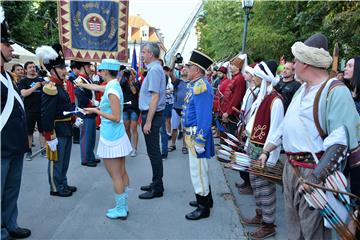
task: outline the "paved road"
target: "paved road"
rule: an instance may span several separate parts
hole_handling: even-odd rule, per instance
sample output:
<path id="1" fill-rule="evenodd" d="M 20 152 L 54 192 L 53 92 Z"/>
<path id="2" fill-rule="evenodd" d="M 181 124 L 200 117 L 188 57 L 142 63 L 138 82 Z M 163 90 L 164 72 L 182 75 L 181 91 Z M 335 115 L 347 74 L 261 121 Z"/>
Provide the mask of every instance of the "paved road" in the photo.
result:
<path id="1" fill-rule="evenodd" d="M 138 157 L 133 158 L 127 157 L 127 168 L 133 190 L 129 197 L 129 204 L 130 214 L 127 221 L 117 220 L 110 220 L 105 217 L 106 210 L 114 205 L 111 182 L 102 162 L 97 168 L 89 168 L 80 165 L 79 145 L 73 145 L 70 166 L 68 174 L 69 184 L 77 186 L 78 190 L 71 198 L 50 197 L 46 171 L 47 167 L 47 160 L 39 156 L 32 161 L 24 161 L 23 179 L 19 202 L 19 216 L 18 221 L 21 226 L 32 228 L 32 239 L 169 239 L 244 239 L 242 226 L 240 222 L 239 215 L 226 180 L 222 166 L 214 158 L 210 162 L 211 181 L 214 194 L 214 206 L 210 218 L 192 222 L 185 219 L 184 215 L 194 209 L 188 205 L 188 200 L 193 200 L 194 196 L 189 174 L 188 161 L 187 155 L 181 154 L 181 148 L 169 154 L 169 158 L 164 163 L 164 172 L 165 194 L 163 198 L 148 200 L 138 200 L 139 187 L 150 182 L 151 176 L 150 163 L 145 150 L 144 141 L 141 135 Z"/>

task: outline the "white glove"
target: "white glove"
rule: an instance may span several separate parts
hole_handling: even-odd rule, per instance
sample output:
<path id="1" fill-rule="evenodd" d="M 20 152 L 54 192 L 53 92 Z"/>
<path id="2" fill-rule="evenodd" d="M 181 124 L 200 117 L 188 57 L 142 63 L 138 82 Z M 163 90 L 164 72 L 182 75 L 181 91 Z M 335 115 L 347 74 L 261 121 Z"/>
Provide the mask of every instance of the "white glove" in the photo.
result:
<path id="1" fill-rule="evenodd" d="M 47 140 L 47 144 L 51 150 L 52 152 L 53 150 L 53 152 L 57 150 L 58 141 L 56 137 L 55 139 L 48 141 Z"/>
<path id="2" fill-rule="evenodd" d="M 75 127 L 80 128 L 83 124 L 83 119 L 78 117 L 77 117 L 74 124 Z"/>
<path id="3" fill-rule="evenodd" d="M 91 100 L 93 106 L 98 107 L 99 105 L 99 101 L 95 100 Z"/>
<path id="4" fill-rule="evenodd" d="M 195 151 L 199 154 L 200 154 L 205 152 L 205 148 L 203 147 L 199 147 L 195 145 Z"/>

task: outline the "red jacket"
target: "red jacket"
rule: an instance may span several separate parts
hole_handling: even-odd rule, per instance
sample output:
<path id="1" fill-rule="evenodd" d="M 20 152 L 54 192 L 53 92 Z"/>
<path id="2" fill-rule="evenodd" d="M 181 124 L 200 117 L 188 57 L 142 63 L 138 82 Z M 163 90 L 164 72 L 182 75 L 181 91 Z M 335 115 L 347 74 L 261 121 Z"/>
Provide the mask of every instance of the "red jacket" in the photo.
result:
<path id="1" fill-rule="evenodd" d="M 220 103 L 221 110 L 220 108 L 221 113 L 225 113 L 226 112 L 230 115 L 235 115 L 235 111 L 231 108 L 234 107 L 240 110 L 241 104 L 246 91 L 246 83 L 241 73 L 240 72 L 236 74 L 235 74 L 230 82 L 231 83 L 226 86 L 226 88 L 223 93 L 224 95 Z"/>

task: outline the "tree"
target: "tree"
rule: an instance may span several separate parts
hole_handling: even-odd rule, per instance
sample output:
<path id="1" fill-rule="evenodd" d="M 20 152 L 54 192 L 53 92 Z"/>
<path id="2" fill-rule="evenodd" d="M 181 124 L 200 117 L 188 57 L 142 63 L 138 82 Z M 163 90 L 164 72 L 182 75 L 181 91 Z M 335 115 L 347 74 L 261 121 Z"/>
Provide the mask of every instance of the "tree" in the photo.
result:
<path id="1" fill-rule="evenodd" d="M 332 52 L 332 48 L 337 41 L 340 46 L 340 57 L 347 59 L 360 52 L 360 45 L 358 44 L 360 39 L 360 2 L 339 2 L 331 1 L 327 2 L 319 1 L 256 1 L 251 12 L 248 30 L 246 52 L 251 59 L 279 59 L 283 54 L 287 60 L 292 60 L 291 47 L 295 41 L 303 41 L 315 32 L 321 32 L 327 36 L 329 40 L 329 51 Z M 216 60 L 220 60 L 230 56 L 238 54 L 241 50 L 243 27 L 244 12 L 239 1 L 207 1 L 204 5 L 204 13 L 198 22 L 197 26 L 199 37 L 199 47 Z"/>
<path id="2" fill-rule="evenodd" d="M 30 51 L 34 51 L 39 45 L 52 44 L 58 41 L 57 13 L 57 1 L 2 1 L 1 4 L 5 10 L 5 14 L 11 31 L 11 35 L 14 40 L 22 45 Z"/>

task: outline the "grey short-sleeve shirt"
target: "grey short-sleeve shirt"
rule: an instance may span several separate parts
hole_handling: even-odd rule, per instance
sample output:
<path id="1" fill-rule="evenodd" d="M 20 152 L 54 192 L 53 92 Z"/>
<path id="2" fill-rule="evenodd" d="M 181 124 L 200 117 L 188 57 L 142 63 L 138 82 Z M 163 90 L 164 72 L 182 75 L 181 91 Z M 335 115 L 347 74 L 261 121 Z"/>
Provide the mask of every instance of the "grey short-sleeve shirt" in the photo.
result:
<path id="1" fill-rule="evenodd" d="M 147 65 L 148 72 L 140 89 L 139 102 L 139 109 L 142 111 L 148 111 L 151 100 L 151 92 L 159 93 L 159 100 L 156 111 L 161 111 L 165 109 L 165 99 L 166 81 L 164 72 L 160 62 L 156 60 Z"/>

